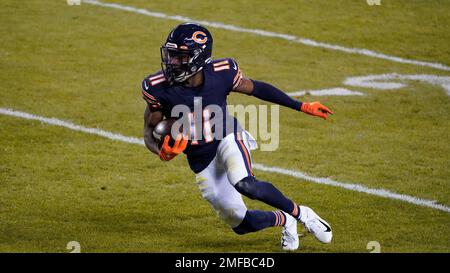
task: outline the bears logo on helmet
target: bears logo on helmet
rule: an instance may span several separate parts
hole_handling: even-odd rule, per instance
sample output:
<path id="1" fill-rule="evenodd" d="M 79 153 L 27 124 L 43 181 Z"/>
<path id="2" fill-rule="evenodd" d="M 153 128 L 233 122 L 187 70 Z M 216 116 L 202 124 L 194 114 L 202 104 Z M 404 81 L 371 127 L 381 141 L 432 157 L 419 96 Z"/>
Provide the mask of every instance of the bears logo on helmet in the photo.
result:
<path id="1" fill-rule="evenodd" d="M 203 44 L 207 42 L 208 38 L 206 34 L 204 32 L 200 31 L 197 31 L 193 34 L 192 38 L 196 43 Z M 199 39 L 199 35 L 201 35 L 200 38 Z M 202 39 L 201 37 L 202 35 L 203 37 Z"/>

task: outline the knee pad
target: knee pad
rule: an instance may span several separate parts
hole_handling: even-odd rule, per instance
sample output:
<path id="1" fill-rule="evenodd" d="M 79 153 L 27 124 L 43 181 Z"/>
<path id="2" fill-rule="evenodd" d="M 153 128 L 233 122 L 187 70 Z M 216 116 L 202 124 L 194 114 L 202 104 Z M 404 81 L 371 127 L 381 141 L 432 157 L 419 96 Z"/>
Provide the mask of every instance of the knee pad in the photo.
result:
<path id="1" fill-rule="evenodd" d="M 238 192 L 251 199 L 258 199 L 259 195 L 259 189 L 257 185 L 259 182 L 252 176 L 247 176 L 235 184 L 235 187 Z"/>

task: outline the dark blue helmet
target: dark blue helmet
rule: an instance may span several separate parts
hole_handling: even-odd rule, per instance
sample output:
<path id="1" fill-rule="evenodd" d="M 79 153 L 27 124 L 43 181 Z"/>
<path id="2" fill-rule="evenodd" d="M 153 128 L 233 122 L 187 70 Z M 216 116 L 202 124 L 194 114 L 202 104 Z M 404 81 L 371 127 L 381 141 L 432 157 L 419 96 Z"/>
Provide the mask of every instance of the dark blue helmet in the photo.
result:
<path id="1" fill-rule="evenodd" d="M 204 66 L 212 60 L 212 51 L 213 39 L 209 31 L 204 27 L 198 24 L 192 23 L 185 23 L 177 26 L 171 31 L 161 49 L 162 69 L 166 78 L 171 84 L 183 82 L 196 73 L 203 69 Z"/>

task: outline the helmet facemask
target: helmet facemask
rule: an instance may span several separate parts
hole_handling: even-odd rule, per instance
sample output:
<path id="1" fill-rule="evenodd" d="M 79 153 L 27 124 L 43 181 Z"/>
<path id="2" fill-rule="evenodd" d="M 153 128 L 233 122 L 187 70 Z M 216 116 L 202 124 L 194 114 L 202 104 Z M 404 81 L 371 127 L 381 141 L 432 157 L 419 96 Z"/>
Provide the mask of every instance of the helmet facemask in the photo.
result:
<path id="1" fill-rule="evenodd" d="M 205 63 L 202 57 L 203 50 L 201 48 L 189 49 L 179 49 L 176 44 L 166 43 L 167 44 L 161 47 L 161 65 L 165 76 L 171 84 L 176 83 L 181 83 L 185 81 L 196 73 L 200 71 Z"/>

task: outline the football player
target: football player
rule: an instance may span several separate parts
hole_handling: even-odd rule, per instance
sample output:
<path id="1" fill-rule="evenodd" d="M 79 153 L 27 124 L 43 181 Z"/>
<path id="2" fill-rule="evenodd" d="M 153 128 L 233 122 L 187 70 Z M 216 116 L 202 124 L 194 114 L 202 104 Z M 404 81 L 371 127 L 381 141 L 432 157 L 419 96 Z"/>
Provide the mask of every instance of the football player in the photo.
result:
<path id="1" fill-rule="evenodd" d="M 231 91 L 241 93 L 325 119 L 332 113 L 328 108 L 318 102 L 309 103 L 296 101 L 272 85 L 244 77 L 236 61 L 230 58 L 212 59 L 213 37 L 205 27 L 194 23 L 185 23 L 177 26 L 169 34 L 161 48 L 162 70 L 145 78 L 142 83 L 142 93 L 147 105 L 144 116 L 144 138 L 147 148 L 165 161 L 169 161 L 182 152 L 186 154 L 189 165 L 194 173 L 203 197 L 210 203 L 220 218 L 232 228 L 235 233 L 244 234 L 275 226 L 282 226 L 282 250 L 296 250 L 300 244 L 297 232 L 297 223 L 300 223 L 321 242 L 330 243 L 332 239 L 332 232 L 329 224 L 308 207 L 299 205 L 288 198 L 270 183 L 257 179 L 252 172 L 250 149 L 254 147 L 255 141 L 248 132 L 240 128 L 238 124 L 221 139 L 205 135 L 201 137 L 192 133 L 174 136 L 176 140 L 173 146 L 169 144 L 170 136 L 166 135 L 161 146 L 151 133 L 155 126 L 165 117 L 171 117 L 172 109 L 178 105 L 188 106 L 194 115 L 194 100 L 201 98 L 203 126 L 208 126 L 206 123 L 211 117 L 207 106 L 214 105 L 218 106 L 226 113 L 226 100 Z M 248 210 L 241 195 L 263 202 L 279 210 L 273 211 Z"/>

